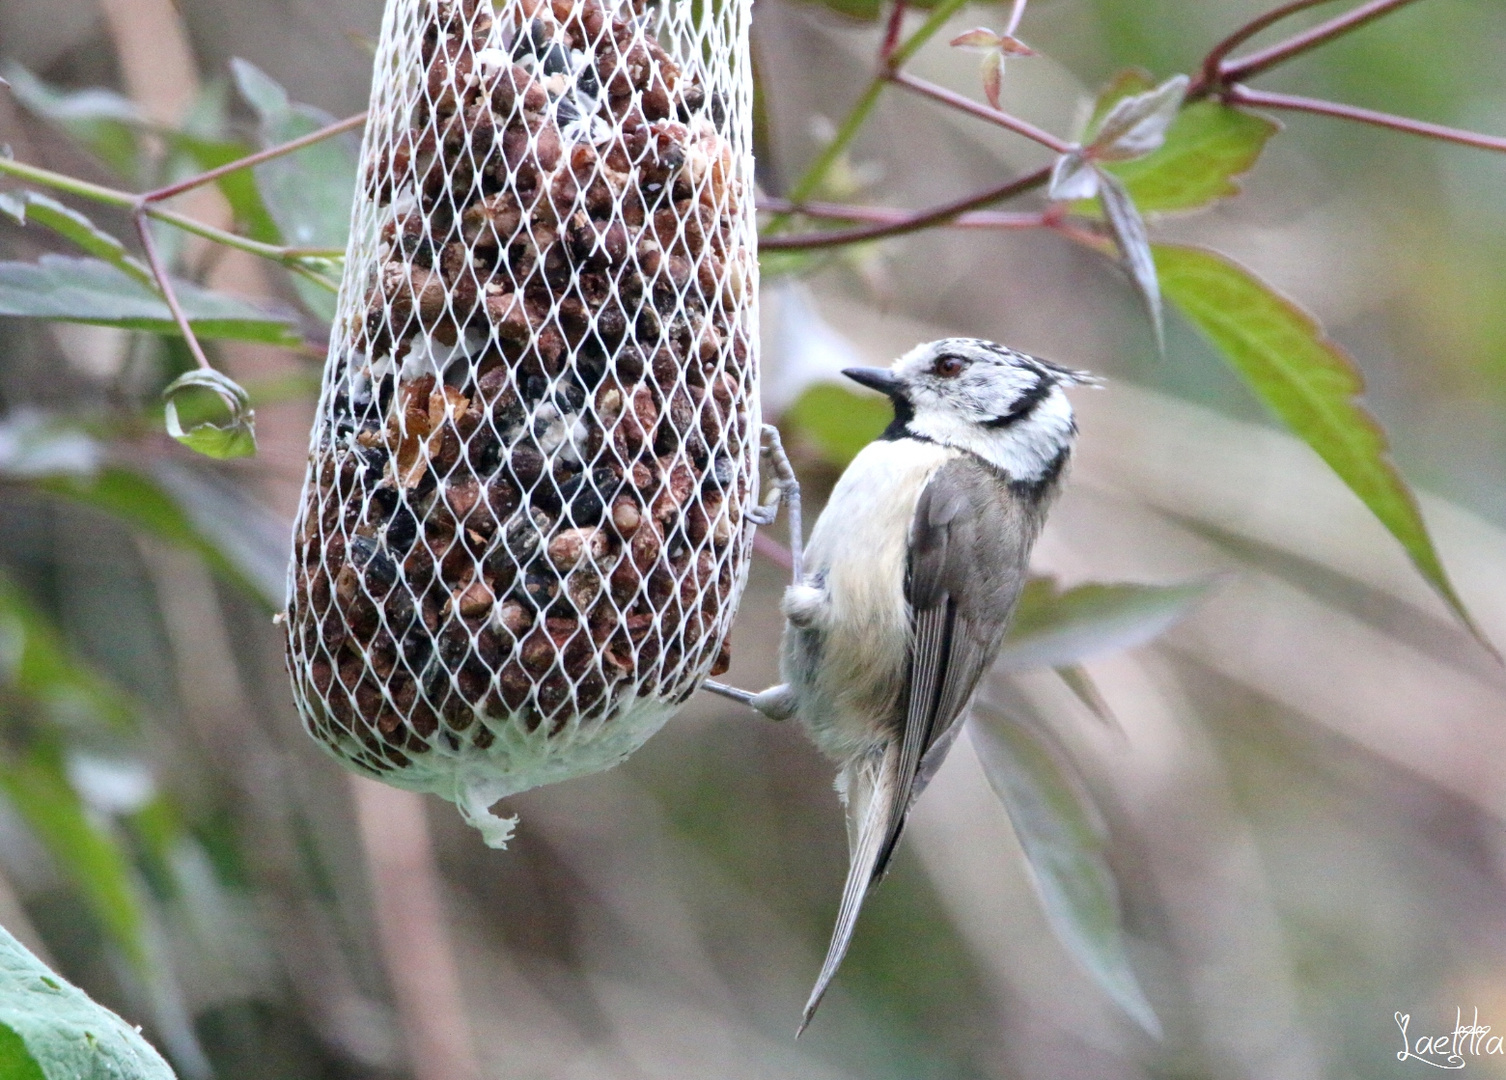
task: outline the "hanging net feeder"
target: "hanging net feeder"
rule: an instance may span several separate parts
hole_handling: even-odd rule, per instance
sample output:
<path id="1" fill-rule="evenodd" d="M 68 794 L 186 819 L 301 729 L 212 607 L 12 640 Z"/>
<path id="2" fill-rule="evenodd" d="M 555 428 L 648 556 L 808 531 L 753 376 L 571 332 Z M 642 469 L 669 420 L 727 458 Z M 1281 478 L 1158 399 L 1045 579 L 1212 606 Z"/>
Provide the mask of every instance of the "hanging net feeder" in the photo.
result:
<path id="1" fill-rule="evenodd" d="M 713 5 L 667 0 L 389 0 L 379 50 L 352 236 L 312 443 L 289 580 L 288 653 L 295 695 L 308 731 L 341 761 L 384 782 L 449 798 L 499 847 L 512 827 L 487 809 L 502 796 L 620 763 L 728 659 L 726 638 L 745 578 L 758 497 L 756 275 L 747 0 Z"/>

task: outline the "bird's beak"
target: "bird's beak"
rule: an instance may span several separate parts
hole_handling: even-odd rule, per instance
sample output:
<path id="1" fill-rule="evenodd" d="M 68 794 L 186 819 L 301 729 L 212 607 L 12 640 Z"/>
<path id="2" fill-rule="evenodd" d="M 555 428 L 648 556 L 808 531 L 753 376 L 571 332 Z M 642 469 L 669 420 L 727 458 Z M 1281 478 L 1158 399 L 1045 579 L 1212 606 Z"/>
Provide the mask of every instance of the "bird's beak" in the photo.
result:
<path id="1" fill-rule="evenodd" d="M 902 395 L 905 385 L 905 381 L 888 369 L 872 368 L 850 368 L 842 370 L 842 374 L 861 385 L 879 392 L 893 398 Z"/>

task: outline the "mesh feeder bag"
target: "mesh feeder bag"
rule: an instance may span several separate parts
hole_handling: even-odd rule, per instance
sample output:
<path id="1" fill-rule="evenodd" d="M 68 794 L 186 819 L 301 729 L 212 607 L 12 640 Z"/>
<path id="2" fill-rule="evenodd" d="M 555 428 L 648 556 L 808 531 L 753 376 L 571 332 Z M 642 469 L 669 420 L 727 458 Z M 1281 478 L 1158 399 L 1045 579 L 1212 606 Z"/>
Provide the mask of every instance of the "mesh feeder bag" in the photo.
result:
<path id="1" fill-rule="evenodd" d="M 513 824 L 487 809 L 501 796 L 618 764 L 655 732 L 706 678 L 728 666 L 726 637 L 746 576 L 758 482 L 755 230 L 746 0 L 716 5 L 667 0 L 658 8 L 621 0 L 389 0 L 379 51 L 352 237 L 316 422 L 289 580 L 288 653 L 295 694 L 308 731 L 358 772 L 453 800 L 494 846 L 503 845 Z"/>

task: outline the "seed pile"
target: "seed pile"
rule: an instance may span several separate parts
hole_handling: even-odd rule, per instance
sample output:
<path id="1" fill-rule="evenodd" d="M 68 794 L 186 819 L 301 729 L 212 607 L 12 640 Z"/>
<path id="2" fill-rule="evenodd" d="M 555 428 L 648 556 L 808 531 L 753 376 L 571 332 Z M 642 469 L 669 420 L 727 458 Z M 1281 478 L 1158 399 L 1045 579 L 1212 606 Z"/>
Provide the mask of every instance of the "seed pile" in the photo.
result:
<path id="1" fill-rule="evenodd" d="M 594 0 L 518 0 L 496 11 L 488 0 L 413 0 L 410 25 L 421 64 L 391 122 L 369 134 L 363 197 L 375 238 L 366 272 L 347 277 L 295 544 L 288 627 L 294 685 L 309 730 L 342 758 L 394 780 L 438 757 L 498 756 L 519 740 L 571 739 L 647 701 L 669 708 L 728 665 L 725 636 L 743 582 L 757 438 L 751 312 L 754 271 L 743 164 L 727 134 L 727 99 L 709 86 L 698 52 L 681 67 L 658 41 L 651 12 Z"/>

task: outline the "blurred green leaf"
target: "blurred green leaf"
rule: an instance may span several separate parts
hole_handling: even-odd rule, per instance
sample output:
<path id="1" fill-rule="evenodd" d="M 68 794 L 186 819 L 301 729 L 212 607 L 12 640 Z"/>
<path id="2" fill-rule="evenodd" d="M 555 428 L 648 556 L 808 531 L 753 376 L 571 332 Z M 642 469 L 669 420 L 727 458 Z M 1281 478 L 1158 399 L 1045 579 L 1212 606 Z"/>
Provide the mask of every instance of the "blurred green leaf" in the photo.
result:
<path id="1" fill-rule="evenodd" d="M 781 426 L 811 441 L 830 462 L 845 466 L 893 420 L 893 408 L 887 399 L 877 395 L 856 393 L 832 383 L 818 383 L 808 387 L 781 418 Z"/>
<path id="2" fill-rule="evenodd" d="M 182 444 L 197 452 L 216 459 L 228 459 L 253 456 L 256 451 L 254 412 L 249 406 L 249 397 L 244 388 L 224 374 L 215 370 L 194 369 L 174 380 L 163 392 L 165 407 L 165 423 L 168 434 Z M 190 388 L 210 391 L 219 397 L 230 411 L 229 419 L 221 423 L 204 420 L 185 429 L 180 422 L 177 396 Z"/>
<path id="3" fill-rule="evenodd" d="M 273 611 L 284 605 L 287 526 L 233 487 L 201 475 L 199 471 L 163 461 L 150 473 L 112 464 L 89 476 L 55 475 L 37 485 L 44 491 L 92 506 L 160 538 L 198 553 L 214 571 L 264 602 Z"/>
<path id="4" fill-rule="evenodd" d="M 761 282 L 769 283 L 781 277 L 792 276 L 800 276 L 810 272 L 825 261 L 819 253 L 808 251 L 786 251 L 771 250 L 759 252 L 758 259 Z"/>
<path id="5" fill-rule="evenodd" d="M 48 1080 L 26 1046 L 25 1040 L 9 1027 L 0 1021 L 0 1076 L 8 1080 Z"/>
<path id="6" fill-rule="evenodd" d="M 67 780 L 60 751 L 41 743 L 18 760 L 0 759 L 0 787 L 11 799 L 19 813 L 86 900 L 88 906 L 108 934 L 136 966 L 148 962 L 143 935 L 143 915 L 133 882 L 128 857 L 109 827 L 97 823 Z"/>
<path id="7" fill-rule="evenodd" d="M 0 927 L 0 1078 L 13 1080 L 175 1080 L 172 1069 L 132 1026 L 88 998 L 85 994 L 52 972 L 5 930 Z"/>
<path id="8" fill-rule="evenodd" d="M 90 475 L 98 468 L 100 454 L 98 445 L 91 436 L 74 425 L 32 409 L 22 408 L 9 413 L 0 424 L 0 477 L 27 480 L 62 475 Z"/>
<path id="9" fill-rule="evenodd" d="M 135 104 L 120 94 L 99 87 L 70 92 L 56 89 L 41 81 L 20 65 L 8 63 L 4 70 L 16 98 L 32 112 L 60 129 L 91 152 L 118 175 L 133 181 L 141 180 L 141 152 L 139 136 L 145 122 Z"/>
<path id="10" fill-rule="evenodd" d="M 344 249 L 348 235 L 358 170 L 359 139 L 348 132 L 255 167 L 256 182 L 285 245 L 300 248 Z M 262 147 L 272 147 L 315 132 L 333 123 L 335 118 L 310 106 L 293 103 L 280 85 L 251 63 L 238 58 L 231 62 L 237 88 L 259 116 Z M 302 300 L 327 322 L 333 320 L 335 296 L 298 276 L 292 278 Z"/>
<path id="11" fill-rule="evenodd" d="M 973 705 L 968 732 L 988 781 L 1005 806 L 1022 847 L 1048 919 L 1058 938 L 1118 1005 L 1150 1034 L 1160 1037 L 1161 1026 L 1130 965 L 1122 929 L 1117 888 L 1106 859 L 1104 834 L 1085 790 L 1065 762 L 985 696 Z"/>
<path id="12" fill-rule="evenodd" d="M 52 625 L 29 604 L 8 578 L 0 575 L 0 685 L 37 703 L 53 720 L 66 726 L 82 719 L 92 724 L 103 723 L 123 729 L 133 725 L 136 715 L 126 699 L 116 689 L 73 660 Z"/>
<path id="13" fill-rule="evenodd" d="M 179 331 L 165 302 L 155 292 L 108 262 L 44 254 L 36 263 L 0 262 L 0 314 L 104 325 L 176 335 Z M 233 339 L 291 346 L 301 343 L 291 319 L 265 310 L 249 302 L 183 282 L 173 282 L 177 296 L 197 335 L 207 339 Z"/>
<path id="14" fill-rule="evenodd" d="M 23 225 L 34 223 L 50 229 L 72 242 L 90 254 L 111 264 L 149 288 L 154 288 L 154 280 L 149 268 L 131 255 L 122 241 L 99 228 L 85 215 L 43 194 L 29 191 L 0 193 L 0 211 L 7 214 Z"/>
<path id="15" fill-rule="evenodd" d="M 1061 681 L 1094 716 L 1110 728 L 1122 734 L 1122 728 L 1117 718 L 1089 672 L 1082 665 L 1063 665 L 1054 669 Z"/>
<path id="16" fill-rule="evenodd" d="M 1390 458 L 1387 437 L 1378 422 L 1357 400 L 1364 388 L 1362 375 L 1350 357 L 1331 341 L 1312 317 L 1232 260 L 1206 249 L 1159 244 L 1154 253 L 1167 296 L 1216 347 L 1246 384 L 1291 430 L 1310 445 L 1401 543 L 1416 568 L 1480 641 L 1490 647 L 1458 597 L 1437 554 L 1413 493 Z"/>
<path id="17" fill-rule="evenodd" d="M 1053 577 L 1032 577 L 1023 590 L 998 662 L 1007 670 L 1018 671 L 1044 667 L 1067 668 L 1101 655 L 1133 648 L 1154 639 L 1185 615 L 1208 590 L 1206 582 L 1176 586 L 1088 583 L 1062 591 Z"/>

